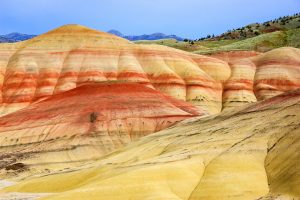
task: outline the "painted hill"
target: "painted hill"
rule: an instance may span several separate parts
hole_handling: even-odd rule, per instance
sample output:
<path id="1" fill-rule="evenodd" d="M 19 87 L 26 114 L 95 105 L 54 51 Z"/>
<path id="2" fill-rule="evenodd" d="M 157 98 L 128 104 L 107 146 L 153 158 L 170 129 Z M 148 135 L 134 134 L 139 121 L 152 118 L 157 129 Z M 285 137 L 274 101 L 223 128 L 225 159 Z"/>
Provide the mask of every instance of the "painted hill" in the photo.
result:
<path id="1" fill-rule="evenodd" d="M 206 109 L 210 113 L 220 112 L 222 105 L 221 92 L 222 94 L 221 83 L 228 78 L 230 71 L 228 64 L 219 59 L 196 55 L 163 46 L 143 45 L 137 45 L 114 35 L 94 30 L 78 25 L 66 25 L 27 41 L 17 43 L 0 45 L 0 66 L 1 104 L 0 113 L 6 114 L 25 107 L 31 103 L 42 99 L 74 88 L 83 83 L 95 82 L 120 81 L 134 82 L 146 85 L 178 99 L 186 100 Z"/>
<path id="2" fill-rule="evenodd" d="M 84 83 L 117 81 L 133 82 L 145 85 L 175 98 L 190 102 L 210 114 L 219 113 L 230 102 L 238 102 L 245 103 L 254 102 L 258 99 L 263 99 L 299 87 L 299 60 L 300 50 L 291 48 L 281 48 L 261 55 L 258 62 L 256 58 L 249 58 L 246 64 L 238 65 L 236 76 L 228 61 L 212 57 L 198 55 L 158 45 L 138 45 L 116 36 L 77 25 L 68 25 L 56 29 L 32 39 L 18 43 L 0 45 L 0 83 L 1 87 L 0 100 L 0 113 L 4 115 L 20 109 L 51 96 L 75 88 Z M 269 73 L 270 67 L 274 67 L 276 61 L 276 73 Z M 248 72 L 244 71 L 245 65 L 250 67 Z M 234 94 L 229 98 L 226 93 Z"/>
<path id="3" fill-rule="evenodd" d="M 41 167 L 43 171 L 49 165 L 59 162 L 66 162 L 60 164 L 67 166 L 71 163 L 76 164 L 85 161 L 89 161 L 100 157 L 123 146 L 128 143 L 141 137 L 164 129 L 184 119 L 206 114 L 190 104 L 164 95 L 157 91 L 139 84 L 120 82 L 122 83 L 110 83 L 82 85 L 72 90 L 55 95 L 43 101 L 35 103 L 21 110 L 0 118 L 0 154 L 2 158 L 7 158 L 0 162 L 0 169 L 4 170 L 4 174 L 11 174 L 6 169 L 18 165 L 18 161 L 23 163 L 25 169 L 29 170 L 31 163 L 35 163 L 33 167 L 35 174 Z M 24 159 L 28 161 L 25 164 Z M 36 163 L 36 159 L 40 160 Z"/>
<path id="4" fill-rule="evenodd" d="M 96 162 L 82 167 L 70 169 L 54 174 L 42 176 L 20 181 L 17 185 L 6 188 L 1 192 L 6 192 L 6 197 L 10 197 L 10 192 L 28 192 L 36 195 L 43 193 L 48 196 L 41 199 L 130 199 L 134 200 L 145 199 L 175 199 L 179 200 L 210 199 L 296 199 L 300 197 L 299 182 L 300 175 L 299 164 L 300 157 L 299 153 L 300 143 L 299 125 L 300 119 L 300 90 L 284 94 L 244 108 L 209 118 L 189 120 L 174 127 L 143 138 Z"/>

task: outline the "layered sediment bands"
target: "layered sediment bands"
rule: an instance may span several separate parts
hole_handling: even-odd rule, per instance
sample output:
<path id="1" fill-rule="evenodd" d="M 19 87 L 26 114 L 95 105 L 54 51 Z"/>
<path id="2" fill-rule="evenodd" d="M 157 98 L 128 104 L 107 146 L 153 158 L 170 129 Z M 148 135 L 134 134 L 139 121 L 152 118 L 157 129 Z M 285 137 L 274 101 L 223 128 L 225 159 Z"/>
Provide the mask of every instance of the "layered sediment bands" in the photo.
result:
<path id="1" fill-rule="evenodd" d="M 256 66 L 251 59 L 252 58 L 259 55 L 260 53 L 253 51 L 233 51 L 229 52 L 223 52 L 217 53 L 211 56 L 220 59 L 228 63 L 231 69 L 231 75 L 224 84 L 223 91 L 223 97 L 222 95 L 223 103 L 223 111 L 229 108 L 241 106 L 250 103 L 257 101 L 254 91 L 253 86 L 254 78 L 256 70 Z"/>
<path id="2" fill-rule="evenodd" d="M 2 95 L 3 84 L 5 77 L 7 65 L 11 56 L 15 53 L 17 49 L 21 47 L 22 42 L 18 43 L 14 43 L 4 44 L 0 44 L 0 92 L 0 100 L 1 104 L 3 102 Z"/>
<path id="3" fill-rule="evenodd" d="M 291 48 L 282 48 L 263 54 L 251 51 L 222 52 L 211 56 L 198 55 L 159 45 L 137 45 L 116 36 L 77 25 L 66 25 L 24 42 L 11 44 L 0 44 L 0 115 L 4 115 L 15 111 L 48 97 L 77 87 L 86 83 L 118 81 L 133 82 L 148 86 L 178 99 L 190 102 L 211 114 L 219 113 L 223 109 L 259 100 L 265 99 L 289 90 L 299 88 L 299 50 Z"/>
<path id="4" fill-rule="evenodd" d="M 216 53 L 212 55 L 211 56 L 218 59 L 222 60 L 229 63 L 233 63 L 237 61 L 237 62 L 241 60 L 254 57 L 262 54 L 262 53 L 254 51 L 230 51 L 226 52 L 222 52 Z"/>
<path id="5" fill-rule="evenodd" d="M 205 114 L 201 112 L 194 106 L 183 101 L 177 100 L 162 94 L 155 90 L 138 84 L 130 83 L 115 83 L 113 84 L 100 84 L 84 85 L 63 93 L 58 94 L 51 97 L 46 100 L 32 104 L 24 109 L 0 118 L 0 149 L 1 155 L 13 156 L 24 155 L 30 156 L 30 159 L 38 159 L 35 164 L 52 163 L 63 161 L 67 163 L 83 160 L 88 160 L 94 158 L 98 158 L 122 146 L 143 136 L 159 131 L 168 127 L 181 120 Z"/>
<path id="6" fill-rule="evenodd" d="M 229 63 L 229 64 L 231 68 L 231 75 L 229 79 L 225 82 L 223 92 L 223 109 L 224 109 L 241 106 L 245 104 L 255 102 L 257 101 L 256 97 L 254 93 L 253 84 L 256 68 L 255 64 L 249 59 L 242 59 L 240 60 L 236 60 Z"/>
<path id="7" fill-rule="evenodd" d="M 257 70 L 255 76 L 254 86 L 254 90 L 258 100 L 266 99 L 279 94 L 283 92 L 292 90 L 300 87 L 300 50 L 295 48 L 284 48 L 276 49 L 266 53 L 254 58 L 253 60 L 257 66 Z"/>
<path id="8" fill-rule="evenodd" d="M 231 76 L 225 83 L 223 89 L 223 109 L 239 106 L 248 103 L 255 102 L 258 100 L 263 100 L 275 96 L 284 92 L 300 88 L 300 50 L 298 49 L 284 47 L 286 48 L 279 48 L 263 54 L 250 51 L 223 52 L 211 56 L 227 61 L 231 69 Z"/>
<path id="9" fill-rule="evenodd" d="M 300 136 L 299 132 L 300 120 L 300 90 L 283 94 L 251 106 L 224 112 L 217 116 L 199 119 L 191 119 L 180 123 L 173 127 L 145 137 L 92 164 L 70 169 L 60 173 L 23 180 L 16 185 L 7 188 L 1 191 L 3 192 L 55 193 L 43 199 L 120 199 L 125 200 L 130 199 L 134 200 L 145 199 L 180 199 L 184 200 L 205 199 L 247 199 L 251 200 L 258 199 L 298 199 L 300 195 L 299 184 Z"/>
<path id="10" fill-rule="evenodd" d="M 75 88 L 83 83 L 92 82 L 100 82 L 120 80 L 128 82 L 134 82 L 143 84 L 157 89 L 167 94 L 176 98 L 192 102 L 212 113 L 220 112 L 222 107 L 222 82 L 227 76 L 216 75 L 220 79 L 214 79 L 213 66 L 217 74 L 228 73 L 229 67 L 226 62 L 213 58 L 194 55 L 179 50 L 157 45 L 136 45 L 124 39 L 106 33 L 93 30 L 77 25 L 67 25 L 49 32 L 10 48 L 16 51 L 12 54 L 0 55 L 1 72 L 5 78 L 0 82 L 2 86 L 1 94 L 2 100 L 1 113 L 6 114 L 14 111 L 46 97 Z M 195 58 L 203 59 L 198 63 Z M 4 46 L 0 49 L 6 49 Z"/>

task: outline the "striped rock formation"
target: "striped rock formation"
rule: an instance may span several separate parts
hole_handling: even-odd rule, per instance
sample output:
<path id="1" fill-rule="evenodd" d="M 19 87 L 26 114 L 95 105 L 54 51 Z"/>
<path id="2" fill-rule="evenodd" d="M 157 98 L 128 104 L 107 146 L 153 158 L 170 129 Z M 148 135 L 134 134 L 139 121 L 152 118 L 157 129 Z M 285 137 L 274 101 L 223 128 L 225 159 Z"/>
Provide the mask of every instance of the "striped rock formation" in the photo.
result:
<path id="1" fill-rule="evenodd" d="M 231 69 L 231 75 L 228 79 L 223 86 L 223 109 L 226 109 L 239 106 L 257 101 L 254 91 L 253 85 L 256 71 L 256 66 L 251 59 L 260 54 L 252 51 L 235 51 L 233 52 L 223 52 L 213 55 L 213 57 L 226 61 L 229 65 Z"/>
<path id="2" fill-rule="evenodd" d="M 53 95 L 75 88 L 79 85 L 90 82 L 122 81 L 139 83 L 156 89 L 175 98 L 185 100 L 206 109 L 211 113 L 219 113 L 222 108 L 222 83 L 230 76 L 230 69 L 226 62 L 213 58 L 192 54 L 182 51 L 158 45 L 136 45 L 126 40 L 107 33 L 101 32 L 77 25 L 66 25 L 27 41 L 11 45 L 7 44 L 0 45 L 0 81 L 1 89 L 0 98 L 1 106 L 0 111 L 3 115 L 25 107 L 32 103 Z"/>
<path id="3" fill-rule="evenodd" d="M 279 48 L 256 57 L 253 60 L 257 67 L 254 80 L 254 91 L 256 96 L 258 100 L 263 100 L 274 96 L 280 94 L 285 91 L 296 90 L 294 89 L 300 88 L 300 49 L 292 48 Z"/>
<path id="4" fill-rule="evenodd" d="M 224 52 L 208 57 L 194 54 L 159 45 L 137 45 L 116 36 L 77 25 L 66 25 L 27 41 L 11 44 L 0 44 L 0 115 L 4 115 L 25 107 L 32 103 L 46 98 L 54 94 L 60 93 L 77 87 L 84 83 L 115 81 L 135 82 L 158 90 L 175 98 L 191 102 L 212 114 L 219 113 L 223 108 L 235 107 L 245 103 L 253 102 L 273 96 L 292 89 L 299 88 L 299 50 L 291 48 L 282 48 L 260 55 L 251 51 Z"/>
<path id="5" fill-rule="evenodd" d="M 295 90 L 295 89 L 300 88 L 300 50 L 295 48 L 290 48 L 286 47 L 273 50 L 269 52 L 262 54 L 250 51 L 223 52 L 212 56 L 225 61 L 227 61 L 231 69 L 231 75 L 227 81 L 223 85 L 223 109 L 240 106 L 244 104 L 250 103 L 269 98 L 287 91 Z"/>
<path id="6" fill-rule="evenodd" d="M 159 199 L 186 200 L 228 199 L 235 200 L 253 200 L 257 199 L 268 200 L 274 199 L 290 200 L 299 199 L 300 195 L 300 153 L 300 114 L 300 90 L 284 94 L 233 112 L 225 112 L 217 116 L 201 119 L 192 119 L 168 129 L 145 137 L 94 163 L 76 168 L 66 169 L 65 171 L 19 181 L 16 185 L 6 188 L 0 192 L 4 197 L 8 197 L 16 192 L 22 192 L 36 194 L 36 196 L 47 195 L 41 199 L 61 200 L 68 199 L 91 199 L 104 200 L 108 199 L 121 200 Z M 268 117 L 272 115 L 272 120 Z"/>
<path id="7" fill-rule="evenodd" d="M 2 169 L 16 162 L 15 158 L 24 156 L 37 166 L 47 163 L 46 167 L 42 166 L 44 170 L 49 164 L 63 161 L 67 163 L 98 158 L 123 146 L 128 143 L 148 134 L 159 131 L 168 127 L 181 120 L 205 114 L 200 112 L 197 108 L 190 104 L 164 95 L 157 91 L 139 84 L 131 83 L 115 83 L 113 84 L 94 84 L 84 85 L 76 88 L 53 96 L 43 101 L 32 104 L 21 110 L 0 118 L 0 125 L 1 129 L 0 138 L 0 153 L 1 157 L 6 156 L 8 162 L 4 166 L 2 162 Z M 29 160 L 27 164 L 31 164 Z"/>

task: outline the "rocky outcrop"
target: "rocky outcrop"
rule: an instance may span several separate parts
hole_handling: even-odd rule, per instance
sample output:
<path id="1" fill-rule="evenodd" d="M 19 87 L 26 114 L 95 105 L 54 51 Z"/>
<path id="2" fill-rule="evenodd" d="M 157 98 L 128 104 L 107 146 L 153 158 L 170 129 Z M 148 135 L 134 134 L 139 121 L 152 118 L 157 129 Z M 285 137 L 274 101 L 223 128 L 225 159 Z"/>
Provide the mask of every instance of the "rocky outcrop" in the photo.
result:
<path id="1" fill-rule="evenodd" d="M 206 114 L 190 104 L 164 95 L 157 91 L 139 84 L 129 83 L 115 83 L 113 84 L 94 84 L 84 85 L 68 91 L 53 96 L 43 101 L 32 104 L 26 108 L 0 118 L 0 156 L 5 156 L 11 160 L 25 155 L 31 159 L 39 159 L 38 164 L 42 165 L 63 161 L 67 163 L 98 158 L 125 145 L 126 144 L 141 137 L 164 129 L 184 119 Z M 2 169 L 12 164 L 17 163 L 16 159 L 14 162 L 2 166 Z"/>
<path id="2" fill-rule="evenodd" d="M 145 137 L 94 163 L 55 174 L 33 178 L 20 182 L 16 185 L 6 188 L 2 192 L 54 193 L 45 199 L 158 199 L 278 199 L 296 199 L 300 197 L 299 182 L 300 175 L 299 164 L 300 136 L 299 132 L 300 120 L 300 90 L 281 95 L 239 110 L 224 112 L 217 116 L 200 119 L 190 119 L 171 128 Z M 54 164 L 48 167 L 55 168 Z"/>

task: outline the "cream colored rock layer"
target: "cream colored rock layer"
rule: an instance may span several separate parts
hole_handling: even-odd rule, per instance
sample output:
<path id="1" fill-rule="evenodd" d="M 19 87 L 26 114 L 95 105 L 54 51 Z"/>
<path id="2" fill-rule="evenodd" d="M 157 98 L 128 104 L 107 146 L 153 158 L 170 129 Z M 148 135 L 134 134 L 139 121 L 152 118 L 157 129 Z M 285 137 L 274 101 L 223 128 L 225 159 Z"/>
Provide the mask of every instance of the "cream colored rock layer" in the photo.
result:
<path id="1" fill-rule="evenodd" d="M 134 200 L 147 199 L 160 200 L 229 199 L 277 199 L 296 199 L 300 197 L 300 153 L 300 134 L 299 130 L 300 124 L 300 90 L 276 97 L 239 110 L 233 110 L 225 112 L 220 115 L 202 119 L 194 119 L 186 121 L 171 128 L 143 138 L 116 152 L 94 163 L 55 174 L 27 179 L 19 182 L 17 185 L 6 188 L 2 192 L 56 193 L 43 199 L 95 199 Z"/>

